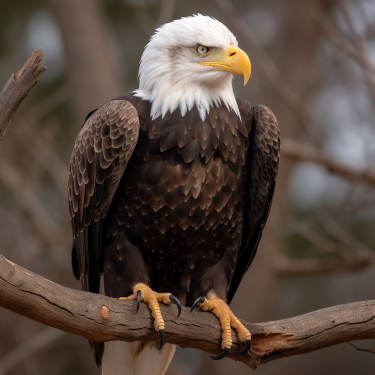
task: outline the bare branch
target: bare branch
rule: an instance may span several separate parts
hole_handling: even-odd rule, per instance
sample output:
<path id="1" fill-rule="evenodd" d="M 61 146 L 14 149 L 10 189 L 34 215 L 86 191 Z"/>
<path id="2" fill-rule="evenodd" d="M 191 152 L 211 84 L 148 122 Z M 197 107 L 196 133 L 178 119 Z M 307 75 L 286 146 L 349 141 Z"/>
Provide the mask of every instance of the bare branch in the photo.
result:
<path id="1" fill-rule="evenodd" d="M 362 37 L 356 31 L 349 11 L 347 2 L 342 0 L 338 3 L 342 6 L 341 7 L 345 20 L 352 34 L 354 45 L 357 48 L 356 59 L 362 67 L 365 78 L 365 83 L 367 84 L 369 92 L 374 104 L 375 102 L 375 82 L 374 78 L 375 70 L 372 64 L 367 50 Z"/>
<path id="2" fill-rule="evenodd" d="M 294 231 L 302 236 L 313 244 L 318 248 L 323 250 L 327 252 L 327 253 L 339 255 L 347 259 L 351 259 L 353 258 L 351 249 L 346 246 L 342 246 L 326 238 L 317 232 L 311 229 L 309 225 L 301 221 L 297 221 L 289 223 L 289 225 Z"/>
<path id="3" fill-rule="evenodd" d="M 42 74 L 47 68 L 41 64 L 43 54 L 42 51 L 42 47 L 37 51 L 33 51 L 29 58 L 18 73 L 11 76 L 6 84 L 0 94 L 0 140 L 2 139 L 13 115 L 21 103 L 38 81 Z"/>
<path id="4" fill-rule="evenodd" d="M 55 182 L 56 186 L 63 197 L 67 196 L 66 180 L 69 173 L 68 167 L 66 165 L 60 157 L 57 152 L 54 151 L 50 143 L 46 142 L 40 135 L 36 136 L 36 130 L 29 127 L 21 121 L 21 126 L 16 129 L 15 133 L 17 137 L 22 143 L 25 149 L 27 149 L 32 157 L 48 172 Z M 33 142 L 29 141 L 33 138 Z"/>
<path id="5" fill-rule="evenodd" d="M 320 212 L 319 217 L 320 222 L 324 225 L 324 228 L 329 234 L 333 236 L 345 246 L 349 246 L 359 255 L 369 254 L 373 254 L 371 249 L 363 242 L 355 237 L 347 230 L 345 230 L 336 222 L 325 212 Z"/>
<path id="6" fill-rule="evenodd" d="M 375 354 L 375 350 L 371 349 L 360 348 L 354 344 L 350 342 L 348 344 L 352 346 L 358 351 L 371 352 L 369 353 Z"/>
<path id="7" fill-rule="evenodd" d="M 142 304 L 138 314 L 135 313 L 136 301 L 120 300 L 104 296 L 74 290 L 58 285 L 11 262 L 0 256 L 0 306 L 32 319 L 67 332 L 81 336 L 92 341 L 102 342 L 115 340 L 128 341 L 158 341 L 158 335 L 154 329 L 153 319 L 147 306 Z M 252 349 L 248 354 L 241 356 L 227 355 L 233 359 L 242 362 L 254 369 L 266 362 L 291 355 L 302 354 L 345 342 L 375 338 L 375 301 L 367 301 L 333 307 L 278 321 L 254 324 L 243 322 L 252 334 Z M 161 306 L 161 311 L 166 322 L 165 341 L 184 347 L 190 347 L 216 354 L 220 353 L 221 331 L 219 323 L 213 314 L 196 310 L 191 313 L 189 309 L 184 307 L 181 316 L 177 318 L 177 306 Z M 236 333 L 232 331 L 233 341 L 238 350 L 239 342 Z"/>
<path id="8" fill-rule="evenodd" d="M 354 41 L 352 43 L 336 29 L 332 23 L 318 6 L 311 8 L 311 13 L 313 17 L 329 39 L 334 43 L 361 67 L 365 78 L 365 83 L 368 87 L 369 93 L 374 104 L 375 102 L 375 82 L 374 78 L 375 70 L 371 63 L 368 53 L 362 38 L 357 33 L 350 17 L 347 5 L 344 1 L 340 2 L 344 18 L 352 34 Z"/>
<path id="9" fill-rule="evenodd" d="M 58 89 L 54 92 L 50 94 L 36 104 L 25 113 L 24 118 L 27 118 L 29 122 L 28 126 L 32 127 L 40 121 L 44 117 L 60 106 L 66 102 L 71 98 L 71 94 L 70 90 L 64 87 Z"/>
<path id="10" fill-rule="evenodd" d="M 61 158 L 54 148 L 50 141 L 48 141 L 41 135 L 46 134 L 51 135 L 51 127 L 45 128 L 43 134 L 35 125 L 44 117 L 69 99 L 71 93 L 65 88 L 60 88 L 37 104 L 23 115 L 21 119 L 18 119 L 18 124 L 15 130 L 15 135 L 34 159 L 48 172 L 55 182 L 57 187 L 61 194 L 65 197 L 67 193 L 66 184 L 66 180 L 68 173 L 68 169 L 65 162 Z M 35 136 L 37 132 L 39 136 Z M 29 141 L 33 138 L 33 142 Z"/>
<path id="11" fill-rule="evenodd" d="M 0 160 L 0 180 L 12 191 L 17 193 L 14 196 L 19 202 L 24 211 L 28 213 L 32 219 L 32 223 L 39 233 L 41 237 L 46 239 L 51 243 L 58 243 L 62 241 L 59 235 L 61 231 L 54 218 L 46 209 L 35 192 L 31 190 L 22 183 L 22 177 L 20 172 L 5 159 Z"/>
<path id="12" fill-rule="evenodd" d="M 316 6 L 317 7 L 311 7 L 310 10 L 312 16 L 315 20 L 326 36 L 342 50 L 349 56 L 354 59 L 358 59 L 358 55 L 356 50 L 354 46 L 336 29 L 331 21 L 327 17 L 323 12 L 320 7 Z"/>
<path id="13" fill-rule="evenodd" d="M 349 166 L 345 164 L 332 160 L 332 158 L 324 152 L 288 139 L 282 139 L 282 156 L 298 161 L 309 161 L 317 163 L 325 167 L 328 171 L 328 172 L 337 174 L 347 179 L 354 181 L 360 181 L 375 185 L 375 170 L 363 169 Z"/>
<path id="14" fill-rule="evenodd" d="M 290 259 L 285 256 L 280 256 L 275 259 L 274 265 L 277 272 L 283 275 L 302 275 L 304 276 L 309 275 L 324 274 L 338 272 L 358 272 L 374 264 L 374 258 L 352 259 L 351 260 L 345 259 L 319 259 L 315 258 L 303 259 Z"/>

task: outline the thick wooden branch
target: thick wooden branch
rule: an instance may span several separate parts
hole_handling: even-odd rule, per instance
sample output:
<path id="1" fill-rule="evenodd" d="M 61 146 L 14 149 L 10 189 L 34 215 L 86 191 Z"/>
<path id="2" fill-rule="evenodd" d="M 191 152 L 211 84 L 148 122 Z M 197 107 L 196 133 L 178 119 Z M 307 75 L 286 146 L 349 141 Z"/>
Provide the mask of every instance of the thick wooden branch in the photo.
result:
<path id="1" fill-rule="evenodd" d="M 0 254 L 0 306 L 39 322 L 86 338 L 91 341 L 109 341 L 113 340 L 132 341 L 158 341 L 158 334 L 154 331 L 153 320 L 147 306 L 142 302 L 138 315 L 135 313 L 136 307 L 135 301 L 127 301 L 70 289 L 54 283 L 7 260 Z M 291 355 L 302 354 L 350 341 L 375 338 L 375 301 L 367 301 L 332 307 L 300 316 L 277 321 L 254 324 L 244 322 L 252 334 L 252 350 L 246 355 L 240 356 L 227 355 L 233 359 L 242 362 L 254 369 L 266 362 Z M 165 341 L 184 347 L 191 347 L 215 354 L 220 353 L 221 331 L 217 318 L 213 314 L 196 310 L 191 313 L 190 309 L 183 307 L 181 316 L 177 318 L 177 308 L 173 305 L 168 307 L 161 304 L 161 311 L 166 323 Z M 233 331 L 233 342 L 238 345 L 237 334 Z"/>
<path id="2" fill-rule="evenodd" d="M 0 94 L 0 140 L 2 139 L 14 113 L 25 98 L 38 81 L 42 74 L 47 68 L 41 64 L 43 54 L 42 51 L 42 47 L 37 51 L 33 51 L 29 58 L 24 65 L 18 72 L 17 74 L 12 74 L 8 81 L 2 90 Z"/>

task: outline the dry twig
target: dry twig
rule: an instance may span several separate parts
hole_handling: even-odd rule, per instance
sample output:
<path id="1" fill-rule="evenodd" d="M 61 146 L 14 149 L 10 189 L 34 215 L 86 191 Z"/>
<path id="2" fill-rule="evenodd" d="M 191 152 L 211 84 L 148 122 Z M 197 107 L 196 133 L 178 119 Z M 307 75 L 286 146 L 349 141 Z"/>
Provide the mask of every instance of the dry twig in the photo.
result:
<path id="1" fill-rule="evenodd" d="M 371 349 L 369 349 L 361 348 L 350 342 L 348 344 L 352 346 L 358 351 L 371 352 L 369 353 L 375 354 L 375 350 Z"/>
<path id="2" fill-rule="evenodd" d="M 33 51 L 29 58 L 21 69 L 17 74 L 12 74 L 0 94 L 0 140 L 1 140 L 11 120 L 11 119 L 18 107 L 38 81 L 40 77 L 47 68 L 41 64 L 43 54 L 42 51 L 42 47 L 37 51 Z"/>

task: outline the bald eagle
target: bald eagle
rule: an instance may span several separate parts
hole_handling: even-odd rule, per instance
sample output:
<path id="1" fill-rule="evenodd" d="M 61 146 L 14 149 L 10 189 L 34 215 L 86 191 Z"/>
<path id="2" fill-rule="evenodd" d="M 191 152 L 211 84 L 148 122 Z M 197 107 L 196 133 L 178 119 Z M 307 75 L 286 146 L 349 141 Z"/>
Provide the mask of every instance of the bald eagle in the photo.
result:
<path id="1" fill-rule="evenodd" d="M 279 127 L 272 111 L 263 105 L 252 106 L 248 101 L 235 98 L 232 87 L 233 73 L 243 75 L 245 86 L 251 74 L 250 59 L 240 48 L 234 35 L 220 22 L 210 17 L 198 15 L 173 21 L 158 28 L 143 52 L 140 64 L 138 89 L 110 101 L 88 115 L 76 139 L 71 158 L 68 189 L 70 216 L 73 232 L 72 266 L 75 277 L 81 281 L 83 290 L 118 298 L 137 299 L 137 307 L 143 300 L 152 312 L 160 339 L 159 345 L 121 342 L 91 343 L 97 364 L 102 366 L 104 374 L 164 374 L 173 356 L 176 346 L 163 343 L 164 323 L 158 303 L 183 305 L 214 313 L 220 320 L 222 328 L 222 354 L 211 358 L 222 359 L 232 347 L 231 327 L 236 329 L 244 348 L 234 354 L 243 354 L 250 349 L 251 334 L 234 315 L 228 306 L 254 257 L 269 213 L 274 193 L 280 153 Z"/>

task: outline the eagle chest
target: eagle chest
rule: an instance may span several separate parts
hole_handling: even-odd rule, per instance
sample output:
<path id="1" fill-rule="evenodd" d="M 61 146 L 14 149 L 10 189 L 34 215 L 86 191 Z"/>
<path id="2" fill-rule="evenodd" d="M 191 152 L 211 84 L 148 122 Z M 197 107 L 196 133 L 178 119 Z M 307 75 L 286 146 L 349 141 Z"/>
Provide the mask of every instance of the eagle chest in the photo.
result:
<path id="1" fill-rule="evenodd" d="M 247 146 L 245 137 L 238 133 L 233 123 L 221 124 L 217 122 L 213 125 L 219 128 L 220 132 L 208 122 L 199 121 L 189 128 L 184 122 L 166 118 L 163 122 L 149 119 L 141 121 L 141 129 L 137 146 L 129 162 L 121 182 L 121 194 L 117 214 L 118 223 L 122 226 L 132 244 L 141 249 L 147 258 L 153 258 L 152 253 L 158 253 L 158 260 L 174 254 L 190 253 L 194 250 L 205 258 L 211 250 L 220 258 L 228 250 L 236 251 L 239 247 L 242 229 L 242 215 L 245 198 L 246 154 Z M 189 261 L 195 263 L 199 261 L 199 257 L 190 257 Z"/>

